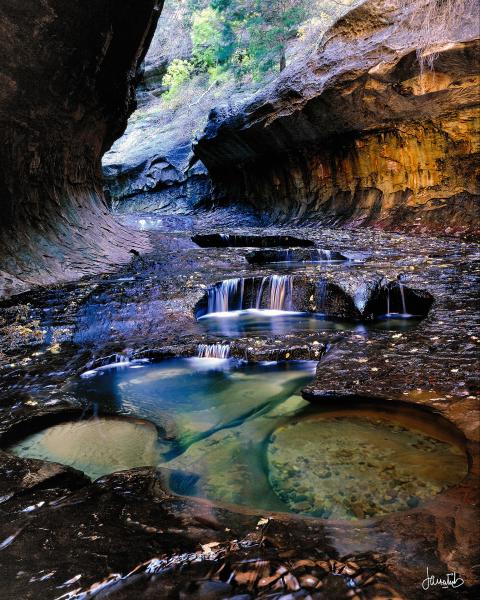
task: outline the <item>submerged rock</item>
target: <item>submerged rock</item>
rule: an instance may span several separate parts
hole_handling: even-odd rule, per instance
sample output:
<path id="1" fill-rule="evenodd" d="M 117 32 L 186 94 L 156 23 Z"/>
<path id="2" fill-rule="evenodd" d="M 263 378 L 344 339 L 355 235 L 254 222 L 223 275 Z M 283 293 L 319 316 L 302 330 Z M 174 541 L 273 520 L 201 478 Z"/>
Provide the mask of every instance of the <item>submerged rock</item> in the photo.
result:
<path id="1" fill-rule="evenodd" d="M 428 499 L 462 480 L 467 472 L 466 454 L 459 447 L 423 433 L 418 428 L 425 416 L 419 413 L 416 431 L 397 421 L 383 420 L 381 413 L 367 415 L 336 412 L 332 415 L 307 417 L 277 429 L 272 436 L 267 451 L 270 482 L 275 492 L 292 511 L 326 518 L 361 519 L 416 507 L 424 500 Z"/>

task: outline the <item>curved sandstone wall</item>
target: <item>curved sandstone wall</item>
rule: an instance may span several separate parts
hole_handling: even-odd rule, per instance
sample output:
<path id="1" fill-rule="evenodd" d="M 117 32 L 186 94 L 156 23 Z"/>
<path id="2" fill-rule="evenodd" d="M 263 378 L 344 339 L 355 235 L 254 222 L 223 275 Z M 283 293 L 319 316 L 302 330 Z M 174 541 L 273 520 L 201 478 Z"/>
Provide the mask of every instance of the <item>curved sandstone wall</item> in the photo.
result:
<path id="1" fill-rule="evenodd" d="M 479 189 L 477 165 L 480 156 L 478 75 L 479 55 L 478 30 L 475 14 L 465 9 L 443 32 L 446 42 L 435 47 L 434 70 L 420 66 L 417 56 L 418 31 L 421 6 L 436 0 L 417 0 L 413 3 L 403 3 L 398 0 L 368 0 L 340 20 L 325 36 L 319 49 L 307 64 L 291 65 L 275 84 L 258 94 L 246 106 L 213 110 L 206 129 L 196 146 L 195 152 L 208 167 L 214 182 L 217 201 L 242 200 L 259 208 L 264 215 L 276 222 L 313 219 L 325 224 L 369 225 L 396 230 L 414 229 L 424 232 L 473 234 L 479 218 Z"/>
<path id="2" fill-rule="evenodd" d="M 106 269 L 131 257 L 130 249 L 146 247 L 145 239 L 117 224 L 107 210 L 102 192 L 101 156 L 122 133 L 134 106 L 134 90 L 137 68 L 148 48 L 163 3 L 156 0 L 68 0 L 35 0 L 28 2 L 5 0 L 0 6 L 1 63 L 0 70 L 0 295 L 15 293 L 39 283 L 47 284 Z"/>

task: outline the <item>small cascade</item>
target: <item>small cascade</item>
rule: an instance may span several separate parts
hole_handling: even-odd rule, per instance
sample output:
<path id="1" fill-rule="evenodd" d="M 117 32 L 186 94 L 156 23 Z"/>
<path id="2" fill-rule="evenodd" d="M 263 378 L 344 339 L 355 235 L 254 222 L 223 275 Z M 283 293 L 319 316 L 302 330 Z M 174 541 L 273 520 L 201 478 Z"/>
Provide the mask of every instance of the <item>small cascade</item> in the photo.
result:
<path id="1" fill-rule="evenodd" d="M 112 361 L 116 364 L 123 363 L 129 363 L 130 361 L 130 357 L 128 356 L 129 355 L 116 353 L 114 356 L 114 361 Z"/>
<path id="2" fill-rule="evenodd" d="M 331 261 L 332 259 L 332 252 L 331 250 L 327 250 L 321 249 L 323 250 L 317 250 L 317 260 L 327 261 Z"/>
<path id="3" fill-rule="evenodd" d="M 244 280 L 240 278 L 231 278 L 233 279 L 228 279 L 213 287 L 208 292 L 208 313 L 226 312 L 230 310 L 242 309 L 243 299 L 243 290 Z"/>
<path id="4" fill-rule="evenodd" d="M 410 316 L 407 311 L 404 284 L 400 281 L 397 282 L 401 305 L 401 312 L 395 305 L 395 303 L 398 307 L 398 301 L 396 302 L 393 301 L 391 296 L 392 294 L 392 290 L 391 286 L 386 286 L 386 316 L 399 316 L 406 317 Z M 392 311 L 392 304 L 394 307 Z"/>
<path id="5" fill-rule="evenodd" d="M 208 307 L 207 314 L 220 313 L 248 309 L 267 309 L 284 311 L 292 309 L 293 275 L 274 275 L 261 278 L 235 278 L 224 280 L 208 290 Z M 268 293 L 265 295 L 265 289 L 268 284 Z"/>
<path id="6" fill-rule="evenodd" d="M 225 359 L 229 358 L 230 352 L 230 345 L 217 343 L 218 344 L 199 344 L 197 350 L 197 354 L 198 358 L 208 358 Z"/>
<path id="7" fill-rule="evenodd" d="M 327 295 L 328 280 L 324 279 L 318 281 L 316 287 L 316 299 L 317 311 L 321 313 L 325 311 L 326 307 Z"/>
<path id="8" fill-rule="evenodd" d="M 406 315 L 407 314 L 406 305 L 405 295 L 404 291 L 404 287 L 401 281 L 398 282 L 399 288 L 402 304 L 402 311 L 403 315 Z"/>
<path id="9" fill-rule="evenodd" d="M 255 297 L 255 307 L 256 309 L 260 309 L 263 294 L 265 285 L 268 280 L 268 277 L 263 277 L 260 284 L 258 291 Z"/>
<path id="10" fill-rule="evenodd" d="M 132 358 L 132 353 L 128 350 L 128 354 L 122 353 L 117 353 L 106 358 L 103 363 L 99 361 L 95 364 L 90 366 L 95 367 L 87 370 L 80 374 L 80 378 L 88 378 L 94 376 L 100 371 L 107 371 L 113 369 L 136 368 L 140 368 L 150 361 L 148 358 Z"/>
<path id="11" fill-rule="evenodd" d="M 286 263 L 290 266 L 301 265 L 302 263 L 337 262 L 350 262 L 354 260 L 339 252 L 327 249 L 291 248 L 283 250 L 270 248 L 262 250 L 255 250 L 248 252 L 245 256 L 246 260 L 251 264 L 263 264 Z"/>
<path id="12" fill-rule="evenodd" d="M 270 304 L 269 308 L 272 310 L 292 310 L 293 277 L 289 275 L 273 275 L 269 278 L 270 282 Z"/>

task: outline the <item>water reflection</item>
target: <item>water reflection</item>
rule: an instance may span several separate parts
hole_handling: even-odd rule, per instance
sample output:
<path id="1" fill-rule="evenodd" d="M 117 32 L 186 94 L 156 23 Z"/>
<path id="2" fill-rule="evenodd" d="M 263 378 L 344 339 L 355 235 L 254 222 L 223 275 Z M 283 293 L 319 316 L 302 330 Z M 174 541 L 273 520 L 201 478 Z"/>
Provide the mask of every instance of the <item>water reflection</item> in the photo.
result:
<path id="1" fill-rule="evenodd" d="M 199 324 L 208 334 L 230 337 L 234 337 L 250 335 L 283 335 L 294 333 L 329 330 L 338 331 L 346 331 L 351 330 L 362 333 L 371 330 L 379 329 L 386 330 L 407 330 L 418 325 L 420 318 L 413 317 L 405 318 L 401 315 L 394 315 L 366 323 L 360 323 L 352 321 L 335 320 L 318 313 L 306 313 L 291 311 L 282 311 L 263 309 L 247 309 L 234 311 L 211 313 L 204 315 L 197 320 Z"/>

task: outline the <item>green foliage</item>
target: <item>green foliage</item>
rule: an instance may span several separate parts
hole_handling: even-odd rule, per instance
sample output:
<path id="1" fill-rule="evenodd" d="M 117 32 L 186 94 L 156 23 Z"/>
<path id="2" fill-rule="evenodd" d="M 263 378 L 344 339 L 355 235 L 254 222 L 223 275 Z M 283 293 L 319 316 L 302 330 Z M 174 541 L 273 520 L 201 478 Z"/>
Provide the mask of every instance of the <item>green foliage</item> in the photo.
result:
<path id="1" fill-rule="evenodd" d="M 223 27 L 222 18 L 219 12 L 210 6 L 193 14 L 191 35 L 193 50 L 193 61 L 199 70 L 207 70 L 217 65 L 220 59 L 220 55 L 222 50 L 222 31 Z"/>
<path id="2" fill-rule="evenodd" d="M 191 34 L 193 49 L 193 61 L 197 69 L 208 71 L 214 68 L 214 73 L 229 71 L 240 77 L 250 75 L 256 79 L 261 78 L 263 74 L 283 68 L 285 64 L 285 51 L 288 40 L 294 37 L 310 12 L 311 0 L 189 0 L 189 7 L 191 11 Z"/>
<path id="3" fill-rule="evenodd" d="M 233 78 L 247 82 L 260 82 L 268 75 L 282 70 L 287 64 L 287 45 L 296 38 L 310 39 L 312 28 L 307 25 L 314 22 L 329 24 L 338 14 L 339 7 L 344 7 L 358 0 L 185 0 L 187 7 L 187 15 L 185 24 L 190 34 L 192 49 L 190 61 L 174 61 L 169 67 L 164 83 L 169 89 L 168 95 L 173 96 L 184 82 L 192 76 L 206 74 L 209 78 L 209 86 Z"/>
<path id="4" fill-rule="evenodd" d="M 169 89 L 164 95 L 166 100 L 170 99 L 176 95 L 184 82 L 190 79 L 193 72 L 193 65 L 188 61 L 180 59 L 174 59 L 167 68 L 167 71 L 163 78 L 162 84 Z"/>

